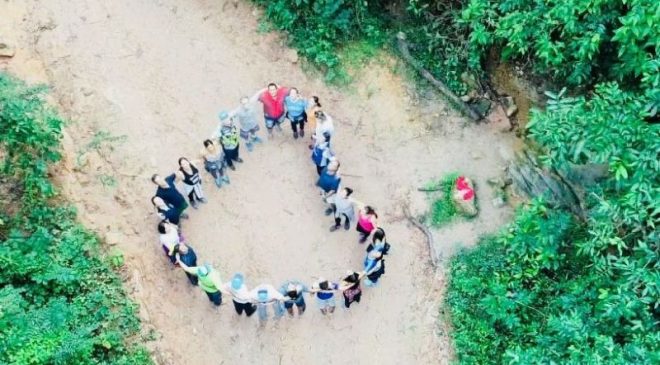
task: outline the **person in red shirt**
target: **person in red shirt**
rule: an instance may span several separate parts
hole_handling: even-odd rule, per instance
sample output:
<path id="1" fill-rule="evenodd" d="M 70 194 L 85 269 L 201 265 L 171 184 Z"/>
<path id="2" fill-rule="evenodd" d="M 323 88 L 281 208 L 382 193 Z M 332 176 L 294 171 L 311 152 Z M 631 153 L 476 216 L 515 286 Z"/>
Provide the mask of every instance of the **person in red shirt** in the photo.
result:
<path id="1" fill-rule="evenodd" d="M 289 88 L 285 87 L 281 87 L 274 83 L 270 83 L 267 88 L 258 91 L 252 100 L 261 102 L 263 106 L 265 123 L 269 136 L 272 136 L 274 126 L 280 131 L 282 130 L 280 125 L 285 117 L 285 111 L 284 100 L 289 93 Z"/>

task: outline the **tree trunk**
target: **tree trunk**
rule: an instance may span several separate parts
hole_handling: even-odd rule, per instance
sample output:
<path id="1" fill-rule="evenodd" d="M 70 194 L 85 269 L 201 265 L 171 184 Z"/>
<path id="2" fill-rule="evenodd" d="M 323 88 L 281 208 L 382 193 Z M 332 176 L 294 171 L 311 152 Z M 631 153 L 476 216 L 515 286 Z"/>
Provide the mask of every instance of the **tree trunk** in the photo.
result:
<path id="1" fill-rule="evenodd" d="M 406 40 L 406 36 L 403 32 L 399 32 L 397 36 L 398 47 L 402 57 L 417 71 L 427 80 L 437 88 L 439 92 L 445 96 L 456 109 L 466 116 L 475 121 L 481 121 L 484 117 L 464 102 L 455 94 L 442 82 L 438 80 L 428 71 L 422 67 L 420 63 L 413 58 L 410 54 Z"/>

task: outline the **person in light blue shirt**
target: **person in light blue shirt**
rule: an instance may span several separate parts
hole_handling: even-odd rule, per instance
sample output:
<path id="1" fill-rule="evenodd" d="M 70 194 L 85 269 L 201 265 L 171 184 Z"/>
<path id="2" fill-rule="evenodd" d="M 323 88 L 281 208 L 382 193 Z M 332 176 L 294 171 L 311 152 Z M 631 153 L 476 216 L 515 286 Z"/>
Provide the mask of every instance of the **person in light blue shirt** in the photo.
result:
<path id="1" fill-rule="evenodd" d="M 285 308 L 290 316 L 293 317 L 294 315 L 294 304 L 298 309 L 298 315 L 302 315 L 306 309 L 306 305 L 303 294 L 305 293 L 309 293 L 309 289 L 304 284 L 299 281 L 286 281 L 280 288 L 280 292 L 285 298 L 283 303 Z"/>
<path id="2" fill-rule="evenodd" d="M 273 311 L 274 317 L 276 319 L 280 318 L 283 314 L 282 303 L 286 298 L 271 285 L 267 284 L 261 284 L 255 288 L 249 293 L 252 301 L 257 307 L 257 311 L 260 321 L 266 321 L 268 318 L 268 308 L 271 307 Z"/>
<path id="3" fill-rule="evenodd" d="M 307 121 L 307 117 L 306 110 L 310 104 L 309 100 L 302 98 L 296 88 L 291 88 L 288 96 L 285 97 L 284 102 L 287 118 L 290 120 L 294 139 L 299 137 L 304 137 L 304 126 Z"/>

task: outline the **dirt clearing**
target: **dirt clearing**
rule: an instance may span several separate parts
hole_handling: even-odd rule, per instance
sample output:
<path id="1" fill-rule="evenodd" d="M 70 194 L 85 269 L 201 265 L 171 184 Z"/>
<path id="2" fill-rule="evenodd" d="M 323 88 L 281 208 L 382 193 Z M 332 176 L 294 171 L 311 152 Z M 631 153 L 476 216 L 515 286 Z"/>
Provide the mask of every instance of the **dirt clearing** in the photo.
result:
<path id="1" fill-rule="evenodd" d="M 401 207 L 408 203 L 417 215 L 429 206 L 416 188 L 447 172 L 460 171 L 475 179 L 481 204 L 480 218 L 466 223 L 458 223 L 437 232 L 438 251 L 445 257 L 462 245 L 473 245 L 479 235 L 496 229 L 509 219 L 510 210 L 493 208 L 490 203 L 494 195 L 485 180 L 498 175 L 514 138 L 484 125 L 471 125 L 448 110 L 440 100 L 421 97 L 385 66 L 368 67 L 352 91 L 331 90 L 286 59 L 287 49 L 276 35 L 257 33 L 257 13 L 249 3 L 228 1 L 122 0 L 104 2 L 87 0 L 13 1 L 0 3 L 4 23 L 0 31 L 11 36 L 18 50 L 13 58 L 0 60 L 2 67 L 32 82 L 39 81 L 52 85 L 54 101 L 72 122 L 67 128 L 67 159 L 58 174 L 67 195 L 77 205 L 82 220 L 125 254 L 127 287 L 140 306 L 146 330 L 155 329 L 159 337 L 152 345 L 157 362 L 177 364 L 368 364 L 446 364 L 451 357 L 451 348 L 437 316 L 445 279 L 442 271 L 430 268 L 425 237 L 405 220 Z M 180 156 L 196 157 L 202 142 L 216 126 L 217 111 L 234 107 L 240 97 L 263 87 L 269 80 L 298 87 L 304 95 L 319 94 L 327 112 L 334 117 L 337 133 L 335 146 L 345 175 L 344 185 L 354 188 L 356 198 L 376 207 L 394 249 L 387 260 L 387 272 L 378 288 L 365 290 L 364 300 L 349 311 L 340 309 L 330 318 L 324 318 L 309 299 L 307 313 L 301 318 L 283 318 L 260 327 L 256 318 L 238 318 L 229 304 L 216 311 L 198 288 L 191 288 L 182 272 L 170 269 L 157 246 L 156 223 L 149 200 L 154 190 L 148 179 L 152 173 L 172 173 Z M 249 287 L 265 282 L 277 285 L 289 278 L 310 282 L 316 276 L 336 278 L 348 269 L 360 269 L 365 247 L 358 245 L 356 231 L 328 233 L 331 219 L 325 216 L 314 182 L 316 174 L 304 141 L 294 141 L 286 125 L 284 131 L 251 152 L 240 151 L 246 162 L 230 173 L 232 184 L 218 191 L 206 174 L 204 187 L 210 201 L 184 222 L 184 233 L 201 260 L 215 263 L 226 281 L 234 271 L 244 271 Z"/>

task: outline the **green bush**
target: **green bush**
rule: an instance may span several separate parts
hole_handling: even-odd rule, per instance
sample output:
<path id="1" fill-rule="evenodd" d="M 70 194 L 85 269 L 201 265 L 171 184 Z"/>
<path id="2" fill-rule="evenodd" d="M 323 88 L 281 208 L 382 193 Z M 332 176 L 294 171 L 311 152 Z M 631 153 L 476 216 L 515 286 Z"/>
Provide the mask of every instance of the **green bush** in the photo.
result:
<path id="1" fill-rule="evenodd" d="M 60 141 L 63 122 L 43 101 L 44 87 L 29 87 L 4 73 L 0 73 L 0 155 L 2 159 L 0 173 L 0 215 L 0 305 L 0 363 L 17 364 L 150 364 L 151 360 L 143 347 L 128 339 L 139 333 L 139 321 L 135 313 L 136 307 L 126 296 L 119 278 L 100 257 L 98 240 L 93 234 L 77 223 L 74 209 L 52 199 L 58 195 L 48 176 L 48 168 L 60 159 Z"/>
<path id="2" fill-rule="evenodd" d="M 546 111 L 535 111 L 528 126 L 532 137 L 546 149 L 545 163 L 559 170 L 578 164 L 608 164 L 610 175 L 588 191 L 586 221 L 578 220 L 567 213 L 549 208 L 538 202 L 520 212 L 509 229 L 494 239 L 488 240 L 473 251 L 463 253 L 453 260 L 447 302 L 455 328 L 454 338 L 460 362 L 473 364 L 494 363 L 561 363 L 572 364 L 617 363 L 651 364 L 660 361 L 660 287 L 659 235 L 656 228 L 660 220 L 660 165 L 658 158 L 660 147 L 660 131 L 657 125 L 645 122 L 654 116 L 648 97 L 620 90 L 616 83 L 597 86 L 593 98 L 567 98 L 552 94 Z"/>
<path id="3" fill-rule="evenodd" d="M 591 86 L 599 81 L 616 80 L 630 87 L 637 87 L 643 72 L 657 72 L 660 31 L 660 2 L 653 0 L 586 1 L 578 0 L 544 1 L 524 0 L 470 0 L 463 10 L 461 19 L 470 29 L 470 59 L 483 58 L 490 47 L 495 46 L 502 49 L 501 56 L 504 60 L 516 59 L 531 63 L 535 71 L 541 75 L 549 77 L 560 83 L 572 86 Z"/>
<path id="4" fill-rule="evenodd" d="M 339 50 L 352 42 L 366 41 L 378 45 L 382 44 L 385 38 L 383 31 L 383 23 L 380 19 L 372 14 L 383 14 L 381 6 L 388 1 L 319 0 L 252 0 L 264 8 L 266 19 L 277 29 L 286 32 L 292 45 L 310 62 L 324 71 L 326 76 L 326 80 L 330 82 L 344 82 L 349 78 L 339 54 Z"/>

